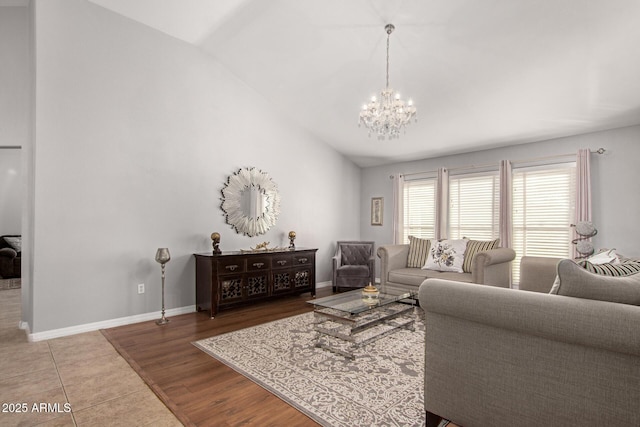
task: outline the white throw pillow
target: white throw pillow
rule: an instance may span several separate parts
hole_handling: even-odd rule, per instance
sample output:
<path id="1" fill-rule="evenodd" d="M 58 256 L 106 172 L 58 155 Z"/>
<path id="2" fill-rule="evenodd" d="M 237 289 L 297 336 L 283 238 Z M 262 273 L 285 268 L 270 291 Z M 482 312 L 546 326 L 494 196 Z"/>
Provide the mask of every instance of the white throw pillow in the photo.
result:
<path id="1" fill-rule="evenodd" d="M 463 273 L 464 254 L 467 246 L 468 240 L 464 239 L 458 240 L 445 240 L 439 241 L 435 240 L 431 240 L 430 245 L 430 250 L 425 265 L 421 268 L 440 271 L 457 272 Z"/>
<path id="2" fill-rule="evenodd" d="M 621 263 L 617 256 L 615 249 L 607 250 L 605 249 L 600 252 L 586 259 L 586 260 L 592 264 L 604 264 L 606 263 L 617 264 Z"/>

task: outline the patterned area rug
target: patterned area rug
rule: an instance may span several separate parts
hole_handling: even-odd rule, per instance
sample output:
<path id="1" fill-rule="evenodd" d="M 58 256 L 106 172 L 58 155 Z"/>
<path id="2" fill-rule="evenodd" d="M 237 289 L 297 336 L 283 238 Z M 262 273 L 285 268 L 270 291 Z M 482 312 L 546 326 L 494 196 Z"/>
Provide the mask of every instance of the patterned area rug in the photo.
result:
<path id="1" fill-rule="evenodd" d="M 324 426 L 425 426 L 423 399 L 424 345 L 424 326 L 421 316 L 423 312 L 416 308 L 416 331 L 400 330 L 359 349 L 353 361 L 314 346 L 315 333 L 312 329 L 313 313 L 308 313 L 198 341 L 193 344 L 276 395 Z"/>
<path id="2" fill-rule="evenodd" d="M 0 290 L 4 290 L 17 289 L 21 288 L 21 279 L 19 278 L 14 278 L 10 279 L 0 279 Z"/>

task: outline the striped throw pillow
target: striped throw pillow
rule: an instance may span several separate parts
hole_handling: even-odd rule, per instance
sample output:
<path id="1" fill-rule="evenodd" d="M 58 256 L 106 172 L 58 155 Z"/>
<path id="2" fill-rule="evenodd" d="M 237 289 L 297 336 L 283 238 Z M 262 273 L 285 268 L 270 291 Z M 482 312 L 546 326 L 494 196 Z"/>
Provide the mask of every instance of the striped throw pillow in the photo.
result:
<path id="1" fill-rule="evenodd" d="M 430 239 L 423 239 L 412 236 L 409 236 L 409 251 L 407 263 L 407 267 L 412 268 L 421 268 L 425 265 L 429 251 L 430 247 Z"/>
<path id="2" fill-rule="evenodd" d="M 500 239 L 496 239 L 489 241 L 469 240 L 467 246 L 464 257 L 463 272 L 467 273 L 471 272 L 473 258 L 477 253 L 489 250 L 499 248 Z"/>
<path id="3" fill-rule="evenodd" d="M 640 272 L 640 263 L 638 262 L 631 261 L 615 264 L 611 263 L 595 264 L 585 260 L 577 263 L 586 270 L 592 273 L 609 276 L 627 276 L 638 273 Z"/>

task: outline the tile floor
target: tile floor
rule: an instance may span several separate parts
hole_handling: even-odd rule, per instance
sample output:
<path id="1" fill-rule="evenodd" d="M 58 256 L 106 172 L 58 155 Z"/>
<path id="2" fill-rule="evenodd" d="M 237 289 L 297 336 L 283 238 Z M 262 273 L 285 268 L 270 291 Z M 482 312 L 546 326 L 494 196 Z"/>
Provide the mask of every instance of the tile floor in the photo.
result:
<path id="1" fill-rule="evenodd" d="M 0 290 L 0 406 L 0 426 L 144 426 L 148 425 L 169 427 L 182 425 L 124 360 L 99 331 L 33 343 L 28 343 L 25 332 L 17 328 L 21 313 L 20 290 Z M 26 404 L 27 411 L 20 413 L 15 412 L 17 405 Z M 65 403 L 70 410 L 65 412 Z"/>

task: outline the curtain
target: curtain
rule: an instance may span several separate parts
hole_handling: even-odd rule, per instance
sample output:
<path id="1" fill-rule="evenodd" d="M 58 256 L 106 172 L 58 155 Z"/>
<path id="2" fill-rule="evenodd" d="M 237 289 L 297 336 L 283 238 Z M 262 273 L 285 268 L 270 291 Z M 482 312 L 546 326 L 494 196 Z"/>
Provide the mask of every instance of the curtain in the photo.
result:
<path id="1" fill-rule="evenodd" d="M 437 174 L 436 203 L 436 208 L 435 233 L 436 239 L 443 239 L 447 238 L 448 215 L 449 205 L 449 171 L 445 168 L 439 168 Z"/>
<path id="2" fill-rule="evenodd" d="M 394 214 L 393 223 L 393 240 L 394 244 L 400 244 L 404 243 L 403 239 L 404 235 L 404 231 L 403 227 L 404 223 L 404 214 L 403 210 L 404 204 L 403 196 L 404 190 L 404 182 L 405 184 L 404 176 L 400 174 L 397 174 L 392 177 L 394 179 L 393 192 L 393 210 Z"/>
<path id="3" fill-rule="evenodd" d="M 579 149 L 577 154 L 576 169 L 576 190 L 575 213 L 575 224 L 580 222 L 592 220 L 591 197 L 590 161 L 590 149 Z M 572 245 L 573 257 L 577 258 L 579 255 L 576 249 L 576 245 Z M 573 233 L 574 240 L 579 237 L 574 228 Z"/>
<path id="4" fill-rule="evenodd" d="M 499 194 L 499 234 L 501 246 L 507 248 L 512 248 L 513 243 L 512 234 L 513 217 L 512 216 L 512 201 L 513 193 L 512 166 L 510 161 L 506 160 L 502 160 L 500 163 L 499 174 L 499 183 L 500 187 Z"/>

